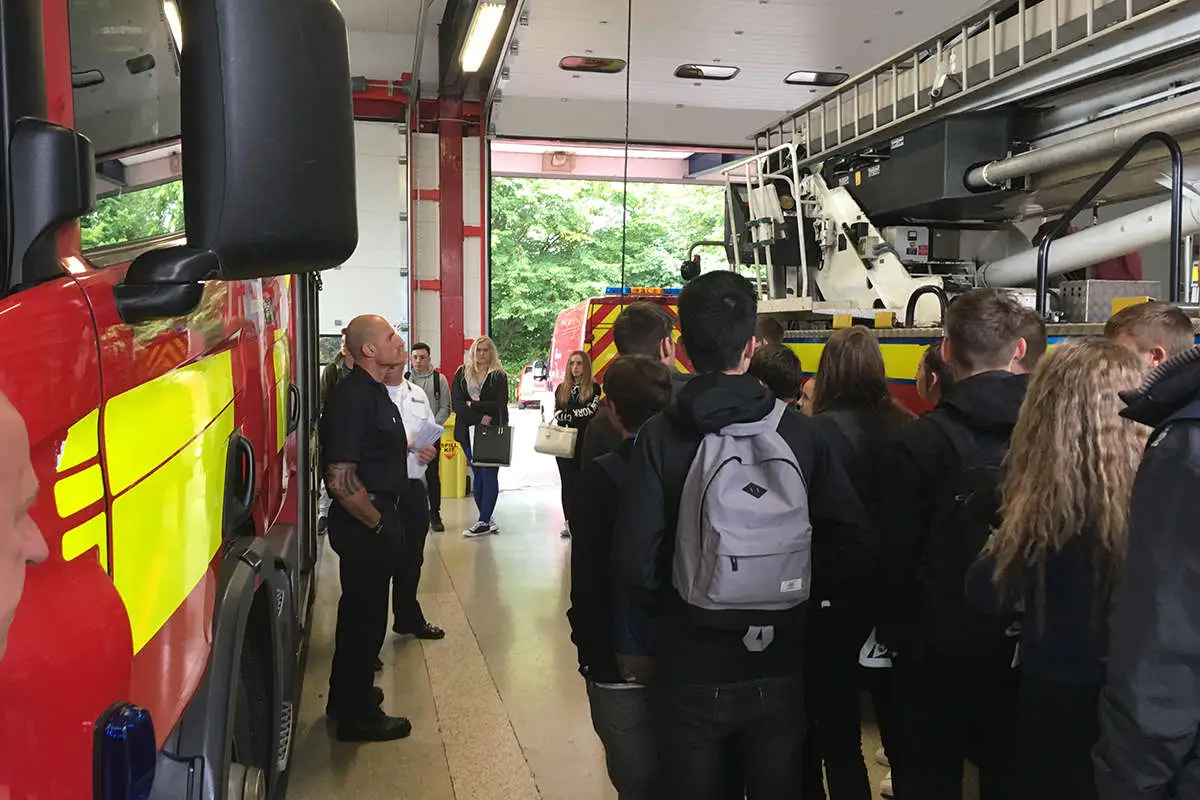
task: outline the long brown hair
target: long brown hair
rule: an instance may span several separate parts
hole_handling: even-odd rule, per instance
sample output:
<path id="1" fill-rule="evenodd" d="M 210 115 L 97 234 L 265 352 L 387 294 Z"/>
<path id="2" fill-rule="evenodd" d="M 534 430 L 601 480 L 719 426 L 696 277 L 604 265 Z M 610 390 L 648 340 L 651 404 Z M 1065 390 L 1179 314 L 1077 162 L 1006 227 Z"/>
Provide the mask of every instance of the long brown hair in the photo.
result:
<path id="1" fill-rule="evenodd" d="M 556 389 L 556 399 L 558 403 L 565 404 L 569 399 L 572 386 L 572 379 L 570 373 L 570 361 L 576 356 L 581 356 L 583 367 L 583 373 L 579 378 L 580 400 L 585 403 L 591 400 L 594 393 L 594 383 L 592 362 L 587 353 L 581 350 L 571 352 L 567 359 L 566 373 L 563 380 Z"/>
<path id="2" fill-rule="evenodd" d="M 1144 368 L 1137 355 L 1110 341 L 1094 339 L 1068 342 L 1051 350 L 1040 362 L 1033 375 L 1016 424 L 1002 482 L 1002 522 L 983 551 L 996 557 L 995 583 L 1006 590 L 1018 588 L 1027 569 L 1036 571 L 1039 597 L 1044 593 L 1044 560 L 1049 553 L 1059 551 L 1073 538 L 1088 533 L 1094 537 L 1095 597 L 1100 611 L 1121 573 L 1126 555 L 1128 509 L 1132 487 L 1149 430 L 1119 415 L 1122 405 L 1118 392 L 1140 386 Z"/>
<path id="3" fill-rule="evenodd" d="M 913 418 L 913 414 L 894 400 L 889 392 L 882 353 L 876 338 L 863 325 L 836 331 L 831 335 L 822 351 L 816 374 L 811 413 L 816 414 L 833 409 L 838 404 L 851 400 L 871 407 L 886 415 L 905 420 Z"/>

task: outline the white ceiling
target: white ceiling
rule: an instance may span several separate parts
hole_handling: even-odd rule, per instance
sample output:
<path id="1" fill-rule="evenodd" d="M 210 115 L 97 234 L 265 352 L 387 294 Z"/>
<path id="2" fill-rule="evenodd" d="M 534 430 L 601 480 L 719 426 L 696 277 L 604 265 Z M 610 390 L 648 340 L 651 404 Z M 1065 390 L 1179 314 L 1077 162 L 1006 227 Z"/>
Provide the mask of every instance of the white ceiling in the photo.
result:
<path id="1" fill-rule="evenodd" d="M 754 128 L 818 97 L 821 91 L 783 84 L 784 76 L 797 69 L 858 73 L 939 31 L 980 7 L 982 0 L 633 0 L 632 56 L 629 75 L 631 102 L 644 111 L 630 122 L 645 141 L 744 146 Z M 506 59 L 512 77 L 501 86 L 506 100 L 495 116 L 499 135 L 529 135 L 528 130 L 542 122 L 514 112 L 533 109 L 526 100 L 554 100 L 575 109 L 591 104 L 624 103 L 626 75 L 572 74 L 558 69 L 558 60 L 567 55 L 626 57 L 627 0 L 526 0 L 530 25 L 518 28 L 519 53 Z M 738 76 L 727 82 L 681 80 L 672 74 L 683 63 L 718 63 L 742 68 Z M 553 128 L 554 118 L 568 115 L 549 113 L 541 137 L 567 136 Z M 668 110 L 691 109 L 686 125 L 673 126 Z M 623 118 L 618 126 L 603 122 L 603 139 L 623 136 Z M 700 108 L 713 125 L 696 124 Z M 564 127 L 576 132 L 579 126 L 564 118 Z M 545 113 L 549 106 L 536 102 Z"/>
<path id="2" fill-rule="evenodd" d="M 411 35 L 416 33 L 420 4 L 426 0 L 339 0 L 338 4 L 342 10 L 348 29 L 361 31 Z M 446 4 L 446 0 L 437 0 L 432 10 L 433 22 L 426 30 L 432 30 L 434 25 L 440 20 Z"/>

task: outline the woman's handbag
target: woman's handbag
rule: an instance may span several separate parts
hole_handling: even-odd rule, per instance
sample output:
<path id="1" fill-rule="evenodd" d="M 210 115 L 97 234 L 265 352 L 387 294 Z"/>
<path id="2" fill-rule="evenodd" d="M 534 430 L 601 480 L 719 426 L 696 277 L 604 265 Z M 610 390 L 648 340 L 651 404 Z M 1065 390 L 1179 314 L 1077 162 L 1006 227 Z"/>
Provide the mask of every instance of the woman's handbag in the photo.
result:
<path id="1" fill-rule="evenodd" d="M 534 447 L 536 452 L 562 458 L 570 458 L 574 456 L 578 433 L 576 428 L 561 427 L 553 424 L 541 423 L 538 429 Z"/>
<path id="2" fill-rule="evenodd" d="M 472 431 L 471 453 L 473 466 L 488 467 L 506 467 L 511 465 L 512 445 L 512 428 L 507 425 L 480 425 L 473 426 Z"/>

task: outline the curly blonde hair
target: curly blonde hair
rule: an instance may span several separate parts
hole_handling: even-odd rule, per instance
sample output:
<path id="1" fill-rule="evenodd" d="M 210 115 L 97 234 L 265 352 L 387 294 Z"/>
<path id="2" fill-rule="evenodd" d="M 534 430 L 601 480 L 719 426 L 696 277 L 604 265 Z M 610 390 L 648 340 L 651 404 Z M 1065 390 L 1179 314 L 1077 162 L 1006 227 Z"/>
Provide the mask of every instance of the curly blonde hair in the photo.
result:
<path id="1" fill-rule="evenodd" d="M 1026 570 L 1034 570 L 1039 598 L 1044 596 L 1044 565 L 1047 554 L 1059 551 L 1073 538 L 1087 533 L 1094 538 L 1093 564 L 1096 571 L 1094 597 L 1100 610 L 1120 576 L 1126 553 L 1128 509 L 1132 488 L 1148 432 L 1145 427 L 1118 415 L 1123 405 L 1117 393 L 1140 386 L 1144 368 L 1138 356 L 1105 339 L 1076 340 L 1056 347 L 1041 360 L 1031 380 L 1014 431 L 1002 486 L 1002 522 L 983 551 L 996 557 L 994 583 L 999 587 L 1015 591 L 1024 581 Z"/>

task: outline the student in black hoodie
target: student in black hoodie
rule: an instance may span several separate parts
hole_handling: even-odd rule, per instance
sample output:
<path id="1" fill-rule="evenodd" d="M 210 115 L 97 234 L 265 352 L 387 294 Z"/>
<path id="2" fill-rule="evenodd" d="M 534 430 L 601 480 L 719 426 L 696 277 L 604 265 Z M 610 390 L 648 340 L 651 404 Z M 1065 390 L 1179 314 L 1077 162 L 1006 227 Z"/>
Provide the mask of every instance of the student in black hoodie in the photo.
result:
<path id="1" fill-rule="evenodd" d="M 773 641 L 753 638 L 756 628 L 743 626 L 722 629 L 702 624 L 673 585 L 672 575 L 683 486 L 704 436 L 738 424 L 750 426 L 780 412 L 772 393 L 745 372 L 753 352 L 757 301 L 751 283 L 731 271 L 714 271 L 688 282 L 679 299 L 683 343 L 698 373 L 666 412 L 649 420 L 640 430 L 630 461 L 613 544 L 617 583 L 634 607 L 653 616 L 666 785 L 662 797 L 695 800 L 723 797 L 732 759 L 739 760 L 751 796 L 761 800 L 791 800 L 802 795 L 802 744 L 806 725 L 802 675 L 808 603 L 772 613 L 771 622 L 748 623 L 773 626 Z M 812 533 L 812 579 L 831 585 L 860 576 L 869 565 L 870 525 L 851 484 L 810 419 L 784 408 L 776 430 L 793 452 L 805 482 Z"/>
<path id="2" fill-rule="evenodd" d="M 624 599 L 615 596 L 612 569 L 612 543 L 625 467 L 634 446 L 634 437 L 644 422 L 667 407 L 671 399 L 671 382 L 668 368 L 659 361 L 642 356 L 627 356 L 613 362 L 606 372 L 604 386 L 614 420 L 623 435 L 617 450 L 583 466 L 572 500 L 572 516 L 575 522 L 571 559 L 571 606 L 567 614 L 578 653 L 580 673 L 585 677 L 593 725 L 604 746 L 609 776 L 621 800 L 656 800 L 660 797 L 658 761 L 645 671 L 650 654 L 644 626 L 624 614 Z"/>
<path id="3" fill-rule="evenodd" d="M 984 556 L 968 573 L 968 598 L 986 612 L 1022 603 L 1016 777 L 1013 796 L 1022 800 L 1087 800 L 1097 797 L 1090 753 L 1099 738 L 1097 703 L 1105 679 L 1112 594 L 1124 564 L 1130 494 L 1147 431 L 1137 423 L 1119 418 L 1119 392 L 1137 388 L 1143 372 L 1137 356 L 1112 342 L 1096 339 L 1071 341 L 1050 352 L 1033 375 L 1014 433 L 1002 487 L 1002 524 L 989 541 Z"/>
<path id="4" fill-rule="evenodd" d="M 894 748 L 889 750 L 896 800 L 962 800 L 963 761 L 968 740 L 982 739 L 979 761 L 982 800 L 1008 800 L 1015 740 L 1016 674 L 1011 665 L 1016 644 L 1007 622 L 967 609 L 964 594 L 965 573 L 978 555 L 997 520 L 1000 469 L 1029 378 L 1012 374 L 1009 367 L 1024 358 L 1027 348 L 1021 333 L 1026 321 L 1025 309 L 1007 292 L 987 288 L 957 297 L 946 314 L 943 354 L 957 378 L 935 409 L 907 426 L 885 461 L 880 507 L 881 518 L 889 521 L 884 541 L 883 599 L 876 639 L 894 653 Z"/>
<path id="5" fill-rule="evenodd" d="M 1200 797 L 1200 581 L 1200 536 L 1196 535 L 1200 511 L 1200 349 L 1192 348 L 1162 363 L 1148 377 L 1139 390 L 1122 395 L 1127 405 L 1122 415 L 1152 429 L 1134 484 L 1129 512 L 1127 557 L 1121 583 L 1114 600 L 1106 685 L 1102 692 L 1099 709 L 1101 738 L 1094 755 L 1099 796 L 1105 800 L 1189 800 Z"/>
<path id="6" fill-rule="evenodd" d="M 831 800 L 871 800 L 872 793 L 861 745 L 859 652 L 875 624 L 878 575 L 883 566 L 875 549 L 877 559 L 870 575 L 841 587 L 816 587 L 818 603 L 811 622 L 810 637 L 812 645 L 806 667 L 816 747 L 810 747 L 809 796 L 814 800 L 824 796 L 820 768 L 822 760 Z M 814 422 L 826 435 L 872 520 L 875 548 L 888 528 L 877 507 L 880 486 L 887 476 L 880 469 L 880 460 L 914 415 L 890 396 L 879 342 L 866 327 L 856 326 L 834 332 L 821 352 L 811 409 Z M 889 675 L 872 675 L 876 715 L 885 751 L 891 742 Z"/>

